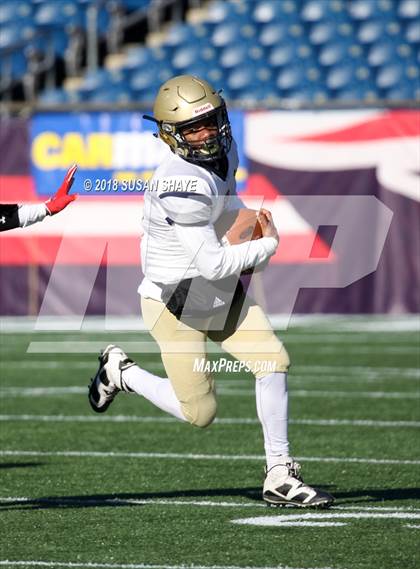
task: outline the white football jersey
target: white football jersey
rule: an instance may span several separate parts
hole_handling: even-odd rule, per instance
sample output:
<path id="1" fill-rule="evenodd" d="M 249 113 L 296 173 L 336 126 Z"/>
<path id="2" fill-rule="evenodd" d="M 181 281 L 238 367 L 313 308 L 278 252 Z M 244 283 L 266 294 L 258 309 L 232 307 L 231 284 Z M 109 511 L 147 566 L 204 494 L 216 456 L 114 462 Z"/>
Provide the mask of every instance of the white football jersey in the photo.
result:
<path id="1" fill-rule="evenodd" d="M 141 246 L 141 254 L 142 266 L 145 277 L 139 288 L 139 293 L 143 296 L 161 300 L 160 288 L 153 283 L 176 283 L 183 279 L 195 277 L 201 275 L 212 280 L 223 277 L 254 265 L 265 260 L 274 253 L 277 243 L 274 238 L 265 238 L 245 244 L 223 247 L 219 242 L 214 231 L 213 225 L 223 211 L 245 207 L 236 194 L 235 174 L 238 166 L 237 146 L 233 140 L 228 156 L 228 171 L 225 181 L 213 172 L 187 161 L 173 153 L 157 168 L 153 177 L 149 182 L 144 200 L 143 235 Z"/>

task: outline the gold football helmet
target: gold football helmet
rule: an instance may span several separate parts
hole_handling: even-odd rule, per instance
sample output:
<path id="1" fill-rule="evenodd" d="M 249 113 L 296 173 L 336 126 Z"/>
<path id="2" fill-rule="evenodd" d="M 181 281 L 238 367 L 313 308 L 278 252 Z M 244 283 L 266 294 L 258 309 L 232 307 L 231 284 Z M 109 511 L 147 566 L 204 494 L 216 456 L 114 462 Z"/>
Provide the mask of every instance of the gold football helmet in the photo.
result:
<path id="1" fill-rule="evenodd" d="M 207 81 L 191 75 L 181 75 L 168 80 L 161 86 L 155 101 L 153 110 L 154 116 L 153 120 L 157 123 L 159 131 L 159 137 L 168 144 L 173 152 L 192 162 L 207 162 L 217 160 L 229 151 L 232 140 L 231 130 L 224 100 Z M 185 139 L 184 132 L 203 122 L 217 128 L 217 134 L 198 144 L 189 142 Z"/>

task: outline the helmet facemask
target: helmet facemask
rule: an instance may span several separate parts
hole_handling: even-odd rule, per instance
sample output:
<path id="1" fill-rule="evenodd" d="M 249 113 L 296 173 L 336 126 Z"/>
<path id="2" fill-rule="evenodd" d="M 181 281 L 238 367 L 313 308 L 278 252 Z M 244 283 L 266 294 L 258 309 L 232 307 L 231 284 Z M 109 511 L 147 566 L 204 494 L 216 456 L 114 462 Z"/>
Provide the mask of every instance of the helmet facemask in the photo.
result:
<path id="1" fill-rule="evenodd" d="M 232 141 L 231 129 L 224 101 L 221 106 L 206 113 L 185 121 L 174 123 L 163 121 L 159 123 L 159 127 L 160 137 L 167 142 L 174 152 L 190 162 L 210 162 L 219 160 L 229 152 Z M 215 135 L 208 138 L 204 141 L 193 142 L 186 139 L 186 132 L 193 131 L 195 127 L 199 128 L 202 123 L 208 128 L 215 127 L 216 131 Z"/>

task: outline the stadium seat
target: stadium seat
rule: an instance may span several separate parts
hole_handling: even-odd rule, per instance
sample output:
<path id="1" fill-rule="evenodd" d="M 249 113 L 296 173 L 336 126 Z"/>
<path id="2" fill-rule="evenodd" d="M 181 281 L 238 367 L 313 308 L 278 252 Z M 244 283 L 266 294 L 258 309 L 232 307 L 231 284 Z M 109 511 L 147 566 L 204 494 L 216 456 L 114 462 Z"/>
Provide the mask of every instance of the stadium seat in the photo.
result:
<path id="1" fill-rule="evenodd" d="M 297 103 L 302 104 L 325 103 L 331 97 L 329 92 L 322 84 L 312 83 L 305 83 L 297 88 L 289 90 L 285 95 L 285 99 L 291 107 Z"/>
<path id="2" fill-rule="evenodd" d="M 354 41 L 355 29 L 353 24 L 346 21 L 339 23 L 332 21 L 323 21 L 312 26 L 308 37 L 311 44 L 315 46 L 324 46 L 329 42 L 350 41 Z"/>
<path id="3" fill-rule="evenodd" d="M 39 98 L 40 103 L 47 104 L 64 104 L 69 102 L 69 98 L 67 92 L 61 89 L 55 89 L 51 90 L 44 91 Z"/>
<path id="4" fill-rule="evenodd" d="M 59 27 L 71 23 L 82 26 L 85 26 L 85 11 L 82 6 L 69 1 L 61 2 L 53 2 L 49 1 L 39 5 L 34 18 L 35 23 L 39 26 L 46 26 Z"/>
<path id="5" fill-rule="evenodd" d="M 191 43 L 194 41 L 193 26 L 183 23 L 174 23 L 170 28 L 167 33 L 163 42 L 162 41 L 162 45 L 176 47 L 186 45 Z"/>
<path id="6" fill-rule="evenodd" d="M 295 0 L 284 0 L 281 2 L 274 2 L 271 0 L 260 0 L 256 5 L 253 12 L 253 21 L 259 24 L 264 24 L 280 22 L 292 23 L 300 21 L 299 13 L 300 3 Z"/>
<path id="7" fill-rule="evenodd" d="M 403 19 L 414 20 L 420 18 L 420 3 L 416 0 L 401 0 L 398 6 L 398 16 Z"/>
<path id="8" fill-rule="evenodd" d="M 253 86 L 257 85 L 261 86 L 270 82 L 272 77 L 272 70 L 268 65 L 255 64 L 253 65 L 243 66 L 230 72 L 228 77 L 227 84 L 229 88 L 233 91 L 241 90 Z"/>
<path id="9" fill-rule="evenodd" d="M 259 46 L 253 43 L 250 47 L 246 42 L 240 42 L 228 46 L 222 50 L 219 59 L 219 63 L 222 68 L 228 69 L 240 66 L 245 62 L 250 63 L 261 61 L 264 57 L 264 50 Z"/>
<path id="10" fill-rule="evenodd" d="M 397 101 L 406 101 L 414 99 L 420 102 L 420 85 L 418 81 L 414 82 L 409 81 L 405 82 L 404 81 L 396 86 L 386 90 L 384 94 L 384 98 L 388 100 Z"/>
<path id="11" fill-rule="evenodd" d="M 363 50 L 361 46 L 356 43 L 351 43 L 348 41 L 340 41 L 334 42 L 327 43 L 325 47 L 320 50 L 319 55 L 319 62 L 321 65 L 329 67 L 340 63 L 356 61 L 361 61 L 363 58 Z"/>
<path id="12" fill-rule="evenodd" d="M 353 0 L 352 2 L 348 2 L 347 5 L 349 13 L 354 20 L 358 21 L 362 21 L 370 19 L 375 19 L 379 21 L 392 21 L 396 19 L 395 9 L 398 4 L 395 0 Z"/>
<path id="13" fill-rule="evenodd" d="M 414 87 L 419 80 L 419 71 L 417 66 L 410 64 L 404 65 L 394 63 L 385 65 L 379 69 L 376 80 L 377 86 L 381 89 L 393 89 L 399 86 L 403 81 L 408 85 L 413 84 Z"/>
<path id="14" fill-rule="evenodd" d="M 326 80 L 326 84 L 328 88 L 334 91 L 348 87 L 370 82 L 372 77 L 371 71 L 369 67 L 358 62 L 349 62 L 345 64 L 341 63 L 331 68 L 327 73 Z"/>
<path id="15" fill-rule="evenodd" d="M 238 24 L 245 24 L 252 21 L 251 17 L 247 8 L 247 2 L 236 1 L 232 2 L 222 0 L 218 0 L 215 2 L 211 3 L 206 13 L 205 22 L 210 28 L 219 25 L 228 21 L 236 22 Z"/>
<path id="16" fill-rule="evenodd" d="M 409 23 L 406 28 L 405 34 L 405 38 L 408 43 L 413 44 L 420 44 L 420 21 L 416 20 Z"/>
<path id="17" fill-rule="evenodd" d="M 312 60 L 315 64 L 315 53 L 312 47 L 308 44 L 303 42 L 293 43 L 289 42 L 278 46 L 271 49 L 268 59 L 268 61 L 272 67 L 276 68 L 291 64 L 293 65 L 296 61 L 305 61 Z"/>
<path id="18" fill-rule="evenodd" d="M 397 44 L 389 40 L 385 40 L 374 45 L 370 48 L 367 59 L 370 66 L 375 67 L 381 66 L 387 63 L 403 63 L 409 61 L 415 62 L 415 52 L 412 46 L 405 43 Z"/>
<path id="19" fill-rule="evenodd" d="M 36 31 L 35 27 L 31 25 L 24 25 L 24 26 L 17 24 L 11 25 L 9 24 L 1 30 L 0 37 L 0 50 L 3 50 L 7 48 L 10 48 L 20 43 L 24 40 L 29 42 L 34 38 Z"/>
<path id="20" fill-rule="evenodd" d="M 33 8 L 30 2 L 20 1 L 10 1 L 0 3 L 0 25 L 5 24 L 14 24 L 23 20 L 27 20 L 31 18 L 33 10 Z"/>
<path id="21" fill-rule="evenodd" d="M 278 45 L 282 42 L 286 41 L 288 34 L 288 25 L 284 23 L 279 23 L 275 24 L 270 24 L 263 26 L 260 32 L 259 37 L 259 43 L 265 47 L 269 47 Z"/>
<path id="22" fill-rule="evenodd" d="M 108 85 L 110 81 L 108 72 L 104 69 L 99 69 L 94 71 L 88 72 L 85 76 L 81 85 L 79 89 L 80 92 L 87 94 L 103 88 L 105 90 Z"/>
<path id="23" fill-rule="evenodd" d="M 363 44 L 369 44 L 374 43 L 386 37 L 387 37 L 397 40 L 401 38 L 402 30 L 401 24 L 396 21 L 390 21 L 390 22 L 374 19 L 362 23 L 359 28 L 357 35 L 358 41 Z"/>
<path id="24" fill-rule="evenodd" d="M 302 8 L 301 13 L 301 19 L 305 22 L 318 22 L 326 18 L 330 13 L 330 7 L 329 3 L 325 2 L 320 2 L 317 0 L 310 0 L 305 2 Z"/>
<path id="25" fill-rule="evenodd" d="M 280 100 L 279 92 L 274 84 L 268 84 L 266 85 L 258 85 L 242 89 L 235 94 L 235 98 L 237 98 L 242 104 L 251 106 L 255 105 L 259 103 L 270 104 L 274 105 L 276 101 L 278 104 Z"/>
<path id="26" fill-rule="evenodd" d="M 314 25 L 318 23 L 328 22 L 336 24 L 336 25 L 342 23 L 349 22 L 350 18 L 346 10 L 346 5 L 343 1 L 339 0 L 332 2 L 321 2 L 318 0 L 307 0 L 303 5 L 301 12 L 301 21 L 307 24 Z"/>
<path id="27" fill-rule="evenodd" d="M 277 74 L 276 85 L 281 91 L 293 90 L 297 90 L 301 87 L 307 84 L 320 85 L 322 84 L 322 75 L 319 68 L 315 65 L 308 64 L 307 66 L 299 64 L 294 66 L 287 67 L 283 69 Z"/>
<path id="28" fill-rule="evenodd" d="M 149 67 L 142 68 L 132 74 L 130 81 L 130 86 L 132 90 L 136 91 L 148 89 L 152 87 L 156 87 L 160 86 L 160 82 L 157 76 L 156 70 L 154 66 L 147 66 Z"/>

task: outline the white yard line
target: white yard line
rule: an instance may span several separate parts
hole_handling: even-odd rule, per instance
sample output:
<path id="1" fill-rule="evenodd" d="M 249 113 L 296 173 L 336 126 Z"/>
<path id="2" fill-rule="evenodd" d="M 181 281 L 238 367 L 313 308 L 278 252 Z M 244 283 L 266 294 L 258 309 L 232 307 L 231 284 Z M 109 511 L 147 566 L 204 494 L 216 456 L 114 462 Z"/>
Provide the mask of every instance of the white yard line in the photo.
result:
<path id="1" fill-rule="evenodd" d="M 155 458 L 164 459 L 203 460 L 255 461 L 253 460 L 264 461 L 265 457 L 262 455 L 236 455 L 214 454 L 172 453 L 123 452 L 79 451 L 42 451 L 20 450 L 0 450 L 0 456 L 16 456 L 61 457 L 100 458 L 124 458 L 155 459 Z M 381 465 L 387 464 L 408 465 L 420 465 L 420 460 L 388 459 L 345 457 L 297 457 L 295 459 L 310 462 L 343 463 L 376 464 Z"/>
<path id="2" fill-rule="evenodd" d="M 126 415 L 37 415 L 23 414 L 19 415 L 7 414 L 0 414 L 0 421 L 21 422 L 60 422 L 103 423 L 181 423 L 178 419 L 171 417 L 161 417 Z M 387 421 L 365 420 L 325 419 L 290 419 L 289 424 L 313 426 L 335 427 L 339 426 L 385 428 L 416 428 L 420 427 L 420 421 Z M 216 418 L 213 424 L 230 425 L 260 425 L 258 418 Z"/>
<path id="3" fill-rule="evenodd" d="M 374 399 L 420 399 L 420 391 L 395 392 L 381 391 L 350 391 L 328 390 L 309 390 L 295 389 L 291 388 L 289 391 L 292 397 L 312 398 L 350 398 L 359 399 L 363 398 Z M 239 389 L 226 387 L 220 387 L 216 390 L 219 395 L 230 396 L 249 396 L 254 394 L 254 389 Z"/>
<path id="4" fill-rule="evenodd" d="M 105 498 L 98 499 L 81 497 L 77 498 L 63 496 L 51 498 L 15 497 L 10 496 L 0 497 L 0 504 L 9 504 L 14 503 L 13 505 L 26 503 L 49 504 L 65 503 L 69 505 L 73 503 L 96 504 L 100 503 L 112 505 L 128 505 L 132 504 L 139 505 L 185 506 L 208 507 L 235 508 L 262 508 L 266 509 L 267 505 L 261 501 L 249 502 L 231 502 L 208 500 L 183 500 L 167 499 Z M 372 512 L 381 514 L 388 513 L 393 513 L 420 514 L 420 509 L 408 507 L 356 506 L 334 506 L 331 512 L 342 511 L 353 511 L 361 513 L 366 512 Z"/>
<path id="5" fill-rule="evenodd" d="M 420 369 L 416 368 L 403 368 L 384 366 L 368 366 L 312 365 L 308 366 L 295 364 L 292 368 L 291 375 L 293 379 L 300 378 L 313 378 L 324 379 L 327 377 L 342 379 L 347 376 L 356 377 L 383 378 L 391 375 L 393 379 L 401 379 L 408 378 L 420 379 Z M 96 370 L 97 366 L 96 360 L 88 361 L 83 361 L 69 360 L 64 363 L 60 360 L 13 360 L 10 359 L 1 361 L 1 368 L 40 369 L 52 369 L 63 368 L 70 369 L 74 368 L 79 369 L 87 369 Z M 163 370 L 163 365 L 159 362 L 147 362 L 147 368 L 158 368 Z"/>
<path id="6" fill-rule="evenodd" d="M 290 388 L 291 397 L 314 398 L 348 398 L 399 399 L 420 399 L 420 391 L 393 392 L 389 391 L 352 391 L 330 390 L 308 390 L 296 389 Z M 80 394 L 87 394 L 87 388 L 78 386 L 62 386 L 58 387 L 4 387 L 0 389 L 0 396 L 4 398 L 9 397 L 33 397 L 56 396 Z M 223 387 L 222 381 L 217 389 L 218 395 L 231 396 L 250 396 L 255 394 L 254 388 L 244 389 L 232 387 Z"/>
<path id="7" fill-rule="evenodd" d="M 43 341 L 39 340 L 31 341 L 27 349 L 27 353 L 36 354 L 98 354 L 104 346 L 104 340 L 86 341 L 75 341 L 74 339 L 65 341 L 59 340 L 55 340 Z M 377 345 L 349 346 L 349 339 L 342 341 L 342 350 L 345 354 L 376 353 L 382 354 L 385 352 L 395 354 L 419 354 L 419 347 L 415 345 L 409 346 L 396 346 L 392 341 L 390 345 Z M 135 341 L 124 341 L 124 348 L 128 353 L 133 354 L 145 353 L 149 354 L 154 353 L 159 354 L 160 350 L 156 343 L 140 339 Z M 195 346 L 187 343 L 184 348 L 180 347 L 178 342 L 174 342 L 173 349 L 169 341 L 166 347 L 167 352 L 171 347 L 174 353 L 184 350 L 190 352 L 200 354 L 202 353 L 202 346 L 200 342 Z M 336 354 L 340 353 L 338 345 L 330 346 L 317 346 L 317 353 L 332 353 Z M 206 348 L 208 353 L 215 354 L 219 354 L 224 353 L 218 345 L 213 343 L 208 343 Z M 313 345 L 310 345 L 307 350 L 301 350 L 304 352 L 313 352 Z M 246 354 L 249 349 L 245 344 L 241 351 Z M 286 339 L 285 343 L 291 343 L 291 339 Z M 296 341 L 304 346 L 304 342 Z"/>
<path id="8" fill-rule="evenodd" d="M 0 560 L 0 566 L 9 567 L 18 567 L 22 566 L 55 568 L 82 569 L 303 569 L 303 568 L 280 565 L 268 567 L 269 566 L 251 566 L 213 565 L 209 566 L 188 564 L 176 565 L 167 565 L 135 563 L 136 564 L 102 563 L 90 562 L 86 563 L 80 562 L 41 561 L 29 560 L 28 561 L 22 560 L 18 561 Z M 333 569 L 332 567 L 314 568 L 304 568 L 307 569 Z"/>
<path id="9" fill-rule="evenodd" d="M 420 514 L 403 512 L 388 513 L 370 512 L 346 513 L 336 512 L 329 510 L 328 512 L 318 513 L 304 513 L 292 515 L 284 514 L 285 515 L 263 516 L 231 520 L 233 524 L 273 527 L 297 527 L 306 526 L 321 527 L 343 525 L 348 525 L 342 520 L 360 520 L 364 519 L 379 520 L 383 519 L 406 520 L 420 520 Z"/>

